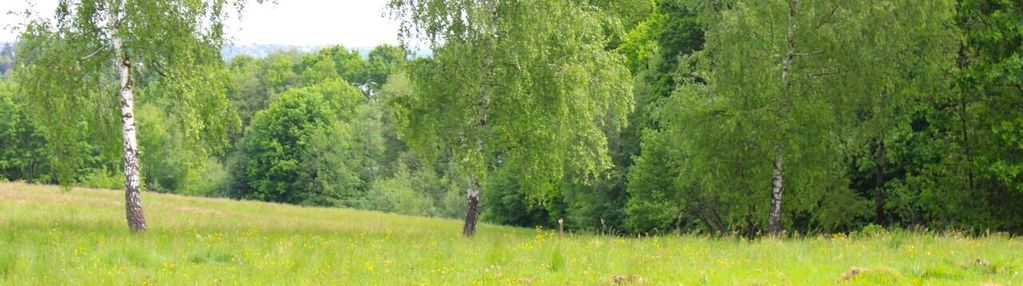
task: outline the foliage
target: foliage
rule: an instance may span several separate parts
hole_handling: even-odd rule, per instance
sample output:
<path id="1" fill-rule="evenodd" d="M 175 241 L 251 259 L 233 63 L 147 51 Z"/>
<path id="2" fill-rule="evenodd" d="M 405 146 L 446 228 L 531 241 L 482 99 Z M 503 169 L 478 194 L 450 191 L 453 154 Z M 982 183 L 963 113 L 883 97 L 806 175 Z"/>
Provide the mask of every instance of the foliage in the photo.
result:
<path id="1" fill-rule="evenodd" d="M 368 70 L 366 80 L 367 89 L 370 94 L 375 94 L 382 90 L 387 83 L 392 74 L 400 73 L 407 61 L 408 54 L 403 48 L 396 46 L 384 44 L 376 47 L 370 51 L 367 58 Z"/>
<path id="2" fill-rule="evenodd" d="M 668 58 L 650 61 L 678 67 L 670 73 L 650 68 L 662 78 L 673 77 L 676 83 L 654 83 L 653 94 L 665 88 L 673 90 L 670 97 L 652 106 L 655 131 L 644 133 L 643 153 L 632 170 L 628 224 L 633 231 L 660 230 L 667 227 L 690 227 L 719 232 L 742 231 L 753 235 L 766 224 L 768 193 L 763 190 L 771 175 L 770 157 L 781 149 L 785 163 L 785 216 L 791 228 L 801 231 L 832 231 L 856 229 L 856 223 L 867 216 L 867 202 L 849 189 L 847 169 L 842 163 L 849 154 L 864 154 L 859 147 L 882 138 L 898 138 L 900 130 L 907 130 L 922 96 L 939 92 L 948 61 L 948 29 L 950 5 L 941 1 L 922 5 L 909 1 L 892 1 L 880 3 L 799 2 L 794 31 L 796 53 L 790 73 L 791 88 L 783 86 L 781 64 L 785 52 L 787 7 L 780 1 L 737 1 L 721 9 L 706 10 L 693 3 L 673 6 L 676 10 L 697 12 L 689 17 L 699 31 L 681 35 L 699 35 L 707 40 L 702 51 L 686 52 L 673 63 Z M 679 41 L 695 37 L 661 34 L 661 41 Z M 873 164 L 873 158 L 858 157 L 858 162 Z M 909 9 L 917 9 L 915 13 L 898 14 Z M 672 20 L 686 21 L 684 16 Z"/>
<path id="3" fill-rule="evenodd" d="M 227 93 L 234 108 L 237 111 L 243 126 L 248 126 L 254 114 L 258 111 L 265 108 L 270 97 L 270 88 L 268 82 L 267 60 L 259 60 L 249 56 L 243 55 L 232 58 L 229 67 L 231 83 L 228 87 Z"/>
<path id="4" fill-rule="evenodd" d="M 488 192 L 482 193 L 481 198 L 485 210 L 483 220 L 497 224 L 527 227 L 536 225 L 545 226 L 555 225 L 558 215 L 550 213 L 545 206 L 529 199 L 518 178 L 521 170 L 512 165 L 498 169 L 489 176 L 483 186 Z M 560 198 L 556 197 L 546 200 L 545 204 L 551 205 Z"/>
<path id="5" fill-rule="evenodd" d="M 75 172 L 84 162 L 80 152 L 74 152 L 76 143 L 87 137 L 103 148 L 115 149 L 120 106 L 116 97 L 118 86 L 111 63 L 122 61 L 114 55 L 114 39 L 123 40 L 125 50 L 130 51 L 130 61 L 141 67 L 133 69 L 141 100 L 147 96 L 161 97 L 173 111 L 185 138 L 193 142 L 203 142 L 208 149 L 215 151 L 227 143 L 226 133 L 238 126 L 236 115 L 230 108 L 223 90 L 223 67 L 219 52 L 223 42 L 223 19 L 227 16 L 228 8 L 242 3 L 223 1 L 98 1 L 62 2 L 57 6 L 53 20 L 32 19 L 22 32 L 17 49 L 18 71 L 16 79 L 25 98 L 33 121 L 40 126 L 52 152 L 53 163 L 61 183 L 68 184 L 73 182 Z M 83 122 L 91 127 L 82 132 L 78 128 Z"/>
<path id="6" fill-rule="evenodd" d="M 540 200 L 553 193 L 563 178 L 565 168 L 579 170 L 586 177 L 595 177 L 611 167 L 603 128 L 617 129 L 622 127 L 632 106 L 628 73 L 620 55 L 604 50 L 607 40 L 601 32 L 601 14 L 592 6 L 564 1 L 538 1 L 526 3 L 495 1 L 485 5 L 474 2 L 392 1 L 390 5 L 394 14 L 405 22 L 403 30 L 409 38 L 420 36 L 434 47 L 434 58 L 415 60 L 408 68 L 416 93 L 396 100 L 402 135 L 418 153 L 434 156 L 452 149 L 455 158 L 462 158 L 462 168 L 473 178 L 484 179 L 492 166 L 498 164 L 517 164 L 523 191 Z"/>
<path id="7" fill-rule="evenodd" d="M 361 183 L 354 172 L 355 161 L 351 153 L 352 147 L 343 143 L 349 142 L 351 131 L 351 117 L 361 95 L 346 83 L 339 81 L 331 81 L 323 85 L 289 90 L 277 96 L 266 110 L 257 112 L 238 149 L 239 156 L 232 170 L 235 183 L 229 192 L 232 197 L 267 201 L 319 205 L 353 205 L 357 186 Z"/>
<path id="8" fill-rule="evenodd" d="M 24 106 L 15 94 L 16 88 L 13 82 L 0 79 L 0 118 L 4 118 L 0 123 L 0 180 L 21 180 L 45 183 L 51 182 L 49 174 L 51 174 L 48 156 L 45 147 L 46 142 L 40 131 L 29 119 Z"/>
<path id="9" fill-rule="evenodd" d="M 637 158 L 629 173 L 629 199 L 625 209 L 628 218 L 625 224 L 629 231 L 637 233 L 652 231 L 666 231 L 676 228 L 689 200 L 696 199 L 686 195 L 676 186 L 674 178 L 681 175 L 673 172 L 679 172 L 680 167 L 673 158 L 677 158 L 668 147 L 667 140 L 660 132 L 649 130 L 643 137 L 642 156 Z M 716 217 L 710 216 L 708 222 L 716 222 Z M 709 211 L 714 204 L 706 204 Z"/>
<path id="10" fill-rule="evenodd" d="M 417 191 L 413 185 L 413 176 L 404 165 L 400 165 L 392 178 L 385 179 L 374 181 L 366 197 L 366 202 L 363 207 L 367 209 L 410 215 L 428 216 L 437 214 L 436 205 L 433 201 L 431 196 L 424 196 L 423 193 Z"/>
<path id="11" fill-rule="evenodd" d="M 980 128 L 966 128 L 964 136 L 972 136 L 974 141 L 966 141 L 962 143 L 970 156 L 969 160 L 975 160 L 985 178 L 1006 188 L 1023 191 L 1023 135 L 1023 114 L 1019 107 L 1023 102 L 1018 95 L 1023 91 L 1023 52 L 1023 29 L 1019 28 L 1023 20 L 1023 4 L 1011 1 L 963 0 L 960 4 L 960 19 L 969 49 L 960 52 L 963 69 L 963 115 L 968 125 Z"/>
<path id="12" fill-rule="evenodd" d="M 138 111 L 139 126 L 148 132 L 141 133 L 139 139 L 141 152 L 146 155 L 141 158 L 143 184 L 148 191 L 203 196 L 212 196 L 221 192 L 227 182 L 226 173 L 221 164 L 203 152 L 191 148 L 178 130 L 174 125 L 177 121 L 169 117 L 167 113 L 153 105 L 143 105 Z"/>
<path id="13" fill-rule="evenodd" d="M 305 142 L 297 142 L 305 148 L 301 150 L 292 150 L 300 153 L 296 185 L 292 188 L 285 190 L 285 196 L 292 196 L 297 194 L 299 200 L 290 202 L 306 205 L 337 206 L 354 206 L 358 203 L 361 181 L 355 172 L 357 159 L 352 153 L 350 141 L 344 139 L 351 137 L 350 125 L 339 122 L 332 126 L 328 126 L 312 129 Z"/>
<path id="14" fill-rule="evenodd" d="M 335 69 L 336 74 L 341 76 L 345 80 L 357 86 L 363 85 L 366 81 L 368 64 L 365 59 L 360 56 L 356 50 L 350 50 L 342 46 L 333 46 L 320 50 L 315 56 L 305 57 L 303 60 L 302 67 L 307 68 L 314 66 L 318 62 L 325 60 L 332 62 Z"/>
<path id="15" fill-rule="evenodd" d="M 274 53 L 270 54 L 263 62 L 263 71 L 261 79 L 266 86 L 268 93 L 273 94 L 280 93 L 290 88 L 299 86 L 300 80 L 297 70 L 297 63 L 303 55 L 295 51 L 286 51 L 288 52 Z"/>
<path id="16" fill-rule="evenodd" d="M 79 186 L 90 188 L 98 188 L 115 189 L 123 187 L 124 182 L 122 176 L 119 175 L 116 169 L 111 169 L 107 166 L 102 166 L 98 168 L 93 168 L 86 172 L 77 180 Z"/>

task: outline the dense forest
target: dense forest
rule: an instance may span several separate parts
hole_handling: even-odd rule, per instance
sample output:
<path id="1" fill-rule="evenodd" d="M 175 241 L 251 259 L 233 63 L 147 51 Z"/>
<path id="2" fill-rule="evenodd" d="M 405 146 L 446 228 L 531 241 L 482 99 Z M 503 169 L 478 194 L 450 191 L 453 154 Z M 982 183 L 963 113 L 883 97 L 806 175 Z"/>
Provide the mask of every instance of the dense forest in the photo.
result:
<path id="1" fill-rule="evenodd" d="M 62 7 L 64 25 L 28 24 L 17 43 L 0 48 L 0 180 L 115 189 L 126 189 L 126 153 L 122 153 L 123 93 L 134 89 L 134 124 L 137 128 L 138 185 L 144 191 L 347 208 L 466 219 L 465 235 L 474 233 L 476 220 L 518 226 L 555 226 L 561 218 L 569 230 L 621 235 L 679 232 L 747 235 L 848 232 L 869 226 L 1023 232 L 1023 4 L 1017 1 L 984 0 L 886 1 L 607 0 L 463 1 L 391 0 L 388 14 L 402 23 L 402 43 L 429 45 L 429 56 L 412 55 L 406 45 L 380 45 L 365 55 L 339 45 L 312 52 L 278 51 L 262 57 L 240 55 L 224 60 L 217 28 L 205 32 L 205 18 L 166 23 L 150 19 L 149 5 L 123 10 L 142 24 L 126 25 L 125 49 L 103 50 L 108 44 L 87 29 L 94 6 Z M 167 35 L 154 32 L 165 25 L 198 30 Z M 117 57 L 128 84 L 118 84 Z M 146 37 L 175 41 L 174 45 L 155 44 Z"/>

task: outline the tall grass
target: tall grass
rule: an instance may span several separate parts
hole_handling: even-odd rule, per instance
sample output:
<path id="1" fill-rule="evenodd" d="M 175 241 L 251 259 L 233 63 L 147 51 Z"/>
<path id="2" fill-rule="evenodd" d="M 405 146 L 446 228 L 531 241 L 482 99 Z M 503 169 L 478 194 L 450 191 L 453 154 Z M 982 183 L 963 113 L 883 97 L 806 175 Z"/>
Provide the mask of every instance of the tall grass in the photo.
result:
<path id="1" fill-rule="evenodd" d="M 482 224 L 475 238 L 462 239 L 458 221 L 339 209 L 310 208 L 263 203 L 187 197 L 147 193 L 143 198 L 151 230 L 140 234 L 130 234 L 124 222 L 122 192 L 86 189 L 63 191 L 56 187 L 0 182 L 0 285 L 299 285 L 609 285 L 616 284 L 681 285 L 1023 285 L 1023 241 L 1002 234 L 971 238 L 955 234 L 921 234 L 901 231 L 879 232 L 852 238 L 842 235 L 795 239 L 769 239 L 713 238 L 701 236 L 674 236 L 631 238 L 578 235 L 560 237 L 548 230 L 514 228 Z"/>

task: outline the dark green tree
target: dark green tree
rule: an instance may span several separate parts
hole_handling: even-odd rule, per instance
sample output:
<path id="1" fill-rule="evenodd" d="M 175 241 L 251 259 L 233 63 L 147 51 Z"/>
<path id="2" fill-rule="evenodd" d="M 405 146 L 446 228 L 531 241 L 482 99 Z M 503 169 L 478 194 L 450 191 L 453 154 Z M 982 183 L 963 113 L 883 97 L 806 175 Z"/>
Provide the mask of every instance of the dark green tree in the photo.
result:
<path id="1" fill-rule="evenodd" d="M 359 163 L 352 153 L 351 121 L 362 96 L 357 90 L 338 78 L 315 86 L 289 90 L 278 95 L 270 104 L 268 109 L 257 112 L 236 151 L 237 155 L 232 164 L 233 185 L 228 195 L 238 198 L 298 204 L 333 206 L 355 206 L 359 197 L 356 192 L 361 182 L 355 171 Z"/>
<path id="2" fill-rule="evenodd" d="M 46 147 L 46 141 L 41 132 L 30 120 L 22 100 L 15 95 L 17 89 L 14 82 L 0 78 L 0 118 L 5 119 L 0 122 L 0 180 L 22 180 L 41 183 L 52 183 L 50 164 Z"/>

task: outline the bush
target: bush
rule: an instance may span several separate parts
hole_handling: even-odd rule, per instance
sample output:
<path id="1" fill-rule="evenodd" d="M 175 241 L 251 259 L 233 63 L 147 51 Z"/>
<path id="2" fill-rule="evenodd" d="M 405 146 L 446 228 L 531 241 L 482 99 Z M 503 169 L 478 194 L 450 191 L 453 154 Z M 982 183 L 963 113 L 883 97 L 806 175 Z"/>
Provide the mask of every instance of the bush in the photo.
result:
<path id="1" fill-rule="evenodd" d="M 864 227 L 859 232 L 859 234 L 865 237 L 875 237 L 884 235 L 889 232 L 882 226 L 871 223 Z"/>
<path id="2" fill-rule="evenodd" d="M 404 165 L 400 165 L 398 171 L 394 177 L 374 182 L 371 187 L 365 199 L 364 207 L 368 209 L 411 215 L 419 215 L 424 216 L 435 215 L 437 211 L 433 201 L 429 195 L 417 191 L 412 184 L 413 179 L 412 176 Z"/>
<path id="3" fill-rule="evenodd" d="M 83 176 L 79 180 L 79 185 L 88 188 L 97 188 L 118 190 L 124 188 L 124 177 L 121 172 L 109 170 L 105 168 L 101 168 L 99 169 L 95 169 Z"/>

